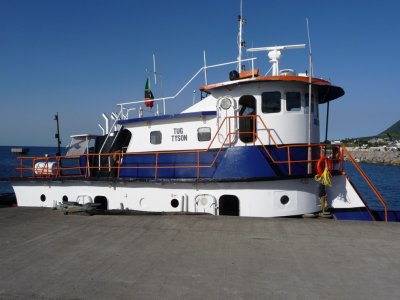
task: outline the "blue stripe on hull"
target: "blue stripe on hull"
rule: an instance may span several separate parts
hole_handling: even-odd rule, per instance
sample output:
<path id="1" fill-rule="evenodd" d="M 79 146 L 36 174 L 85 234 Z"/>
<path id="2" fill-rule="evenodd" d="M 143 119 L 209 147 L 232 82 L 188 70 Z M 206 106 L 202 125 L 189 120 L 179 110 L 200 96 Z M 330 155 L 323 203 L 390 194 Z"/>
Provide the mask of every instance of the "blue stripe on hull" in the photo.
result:
<path id="1" fill-rule="evenodd" d="M 351 220 L 372 221 L 374 220 L 366 209 L 367 208 L 360 208 L 357 210 L 353 210 L 355 209 L 350 210 L 346 209 L 341 210 L 339 209 L 335 209 L 333 213 L 334 213 L 336 219 L 339 220 Z M 396 210 L 392 211 L 388 211 L 388 221 L 393 222 L 400 222 L 400 211 L 394 211 Z M 372 211 L 372 213 L 377 221 L 383 221 L 385 220 L 385 216 L 384 211 Z"/>
<path id="2" fill-rule="evenodd" d="M 334 215 L 337 220 L 354 220 L 369 221 L 373 221 L 373 219 L 369 213 L 365 208 L 364 210 L 356 211 L 341 211 L 335 210 Z"/>
<path id="3" fill-rule="evenodd" d="M 212 150 L 205 152 L 199 154 L 200 166 L 200 171 L 199 178 L 222 179 L 261 178 L 289 176 L 289 169 L 287 163 L 275 163 L 288 160 L 287 148 L 279 149 L 272 147 L 268 148 L 271 158 L 261 146 L 245 146 L 243 147 L 238 147 L 224 148 L 218 155 L 218 150 Z M 190 153 L 168 154 L 158 153 L 157 164 L 159 168 L 157 172 L 157 178 L 197 178 L 197 153 Z M 156 164 L 156 154 L 141 154 L 139 155 L 125 155 L 121 165 L 120 176 L 134 178 L 152 178 L 156 177 L 156 171 L 154 167 Z M 292 148 L 290 154 L 290 160 L 307 160 L 307 147 L 300 148 Z M 291 175 L 307 175 L 307 163 L 291 163 Z M 212 165 L 212 163 L 217 156 L 216 162 Z M 191 165 L 193 168 L 186 168 Z"/>

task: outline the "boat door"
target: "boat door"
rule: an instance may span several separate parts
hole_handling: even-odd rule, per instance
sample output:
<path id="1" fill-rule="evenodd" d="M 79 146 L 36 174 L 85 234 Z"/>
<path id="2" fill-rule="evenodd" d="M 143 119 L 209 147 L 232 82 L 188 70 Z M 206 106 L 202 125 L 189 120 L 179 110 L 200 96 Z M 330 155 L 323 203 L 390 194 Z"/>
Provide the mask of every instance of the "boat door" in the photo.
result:
<path id="1" fill-rule="evenodd" d="M 248 95 L 244 95 L 239 100 L 239 137 L 241 141 L 245 143 L 254 142 L 256 137 L 255 133 L 256 131 L 256 100 L 254 96 Z"/>
<path id="2" fill-rule="evenodd" d="M 237 115 L 237 104 L 234 98 L 230 96 L 223 96 L 218 99 L 217 103 L 218 125 L 220 129 L 218 133 L 218 139 L 220 143 L 226 145 L 230 145 L 235 143 L 237 139 L 236 134 L 234 134 L 237 130 L 237 118 L 228 118 L 233 117 Z"/>

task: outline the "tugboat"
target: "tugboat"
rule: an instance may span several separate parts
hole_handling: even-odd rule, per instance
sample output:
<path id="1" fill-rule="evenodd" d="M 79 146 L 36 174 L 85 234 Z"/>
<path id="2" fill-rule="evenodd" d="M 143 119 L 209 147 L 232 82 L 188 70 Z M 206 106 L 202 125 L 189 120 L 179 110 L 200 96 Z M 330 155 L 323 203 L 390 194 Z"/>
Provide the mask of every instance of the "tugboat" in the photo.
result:
<path id="1" fill-rule="evenodd" d="M 203 66 L 173 97 L 155 98 L 146 83 L 145 99 L 118 104 L 119 113 L 111 115 L 113 122 L 109 127 L 109 116 L 103 115 L 107 120 L 103 135 L 82 134 L 73 136 L 66 156 L 20 157 L 18 168 L 20 177 L 10 179 L 14 188 L 19 206 L 54 207 L 71 202 L 81 205 L 94 204 L 98 209 L 107 210 L 125 209 L 147 212 L 200 213 L 254 217 L 273 217 L 310 215 L 334 216 L 339 219 L 389 220 L 391 216 L 384 200 L 365 174 L 358 168 L 377 196 L 383 207 L 382 215 L 372 212 L 354 187 L 344 169 L 343 159 L 345 155 L 357 166 L 344 146 L 320 143 L 320 127 L 319 106 L 344 96 L 344 90 L 326 80 L 312 76 L 312 72 L 298 73 L 290 69 L 280 69 L 280 59 L 283 51 L 305 48 L 305 44 L 252 48 L 248 52 L 267 52 L 272 68 L 265 75 L 255 66 L 256 58 L 242 59 L 243 42 L 242 31 L 244 19 L 239 15 L 239 25 L 238 60 L 231 62 Z M 199 88 L 204 97 L 180 113 L 165 114 L 167 100 L 175 99 L 200 73 L 204 73 L 205 84 Z M 207 70 L 228 65 L 237 66 L 229 75 L 229 80 L 208 84 Z M 147 111 L 156 104 L 157 112 L 151 116 Z M 243 63 L 251 65 L 250 70 L 244 70 Z"/>

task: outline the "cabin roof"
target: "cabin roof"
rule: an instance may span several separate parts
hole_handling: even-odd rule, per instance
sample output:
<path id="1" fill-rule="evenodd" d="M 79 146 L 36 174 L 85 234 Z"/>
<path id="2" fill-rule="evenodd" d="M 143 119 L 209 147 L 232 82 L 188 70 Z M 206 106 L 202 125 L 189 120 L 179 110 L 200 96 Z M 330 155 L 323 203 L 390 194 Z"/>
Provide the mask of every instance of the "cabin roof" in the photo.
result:
<path id="1" fill-rule="evenodd" d="M 242 79 L 213 84 L 202 86 L 200 88 L 201 91 L 209 92 L 212 90 L 230 86 L 235 85 L 240 85 L 252 83 L 257 82 L 272 82 L 276 81 L 285 82 L 299 82 L 305 84 L 309 84 L 309 77 L 304 76 L 290 75 L 286 75 L 282 76 L 262 76 L 251 78 Z M 345 93 L 341 87 L 332 85 L 329 81 L 317 78 L 311 78 L 311 82 L 314 87 L 317 87 L 319 96 L 319 102 L 324 103 L 338 98 L 344 95 Z"/>
<path id="2" fill-rule="evenodd" d="M 72 138 L 79 139 L 93 139 L 101 135 L 91 134 L 77 134 L 69 136 Z"/>
<path id="3" fill-rule="evenodd" d="M 184 118 L 189 118 L 207 116 L 214 116 L 216 115 L 216 111 L 200 111 L 198 112 L 183 113 L 175 114 L 163 115 L 148 117 L 136 118 L 124 120 L 120 120 L 119 119 L 118 124 L 128 124 L 132 123 L 145 122 L 159 120 L 171 119 Z"/>

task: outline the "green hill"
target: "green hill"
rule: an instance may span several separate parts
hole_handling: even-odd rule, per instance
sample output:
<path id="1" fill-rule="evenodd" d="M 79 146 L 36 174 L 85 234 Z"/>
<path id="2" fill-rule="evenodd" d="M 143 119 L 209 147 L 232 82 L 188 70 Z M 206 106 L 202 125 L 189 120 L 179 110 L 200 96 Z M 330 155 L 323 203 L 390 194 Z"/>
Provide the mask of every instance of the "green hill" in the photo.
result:
<path id="1" fill-rule="evenodd" d="M 388 134 L 393 137 L 400 138 L 400 120 L 379 134 L 377 135 L 380 136 L 387 136 L 387 134 Z"/>
<path id="2" fill-rule="evenodd" d="M 374 136 L 370 136 L 354 138 L 347 138 L 342 140 L 342 142 L 346 145 L 355 146 L 363 144 L 365 144 L 370 140 L 374 138 L 388 138 L 389 136 L 394 139 L 400 140 L 400 120 L 382 132 Z M 355 145 L 354 141 L 357 141 Z"/>

